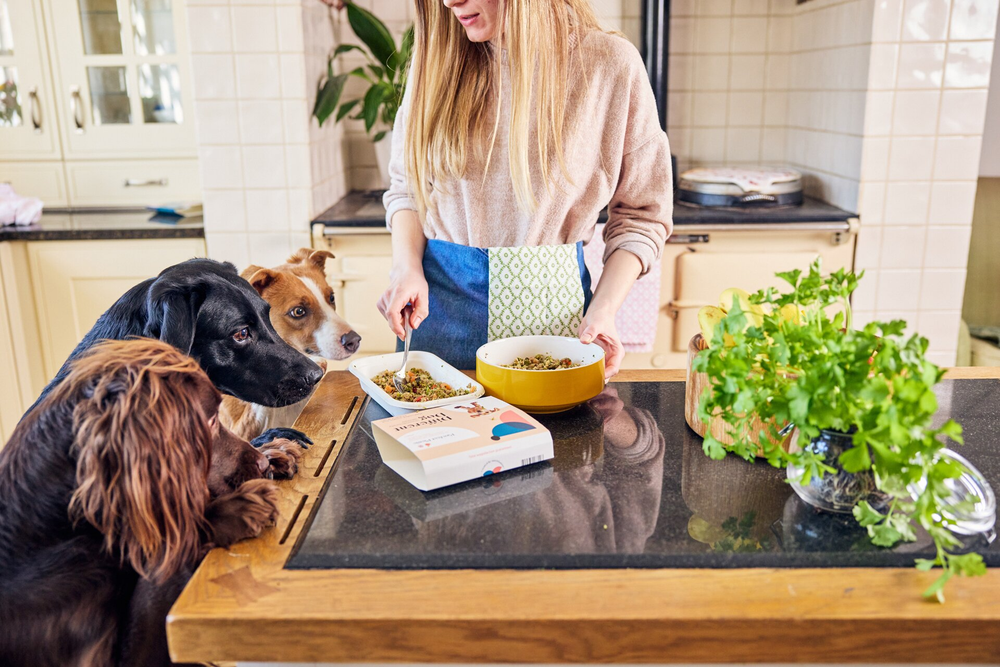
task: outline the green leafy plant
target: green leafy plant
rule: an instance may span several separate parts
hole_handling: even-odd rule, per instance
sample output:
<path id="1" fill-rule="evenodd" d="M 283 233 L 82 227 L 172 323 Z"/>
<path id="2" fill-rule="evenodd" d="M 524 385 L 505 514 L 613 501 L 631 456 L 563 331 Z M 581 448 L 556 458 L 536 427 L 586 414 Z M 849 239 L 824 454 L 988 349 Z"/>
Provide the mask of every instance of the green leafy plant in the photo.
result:
<path id="1" fill-rule="evenodd" d="M 0 126 L 4 125 L 13 126 L 21 116 L 22 111 L 18 99 L 17 84 L 12 80 L 0 81 Z M 0 68 L 0 74 L 4 74 L 2 68 Z"/>
<path id="2" fill-rule="evenodd" d="M 337 47 L 328 59 L 327 75 L 319 84 L 313 114 L 321 126 L 335 112 L 337 123 L 354 111 L 353 119 L 363 120 L 368 134 L 377 129 L 372 141 L 379 142 L 388 130 L 380 128 L 392 126 L 405 90 L 407 66 L 411 55 L 413 43 L 413 27 L 408 28 L 398 46 L 385 24 L 369 11 L 351 2 L 344 2 L 348 19 L 354 33 L 367 48 L 352 44 L 344 44 Z M 337 57 L 355 50 L 363 54 L 368 62 L 346 73 L 334 74 L 333 65 Z M 349 77 L 360 78 L 369 84 L 365 92 L 361 97 L 340 103 L 343 92 Z"/>
<path id="3" fill-rule="evenodd" d="M 818 259 L 805 274 L 798 270 L 776 274 L 792 288 L 785 294 L 771 288 L 752 295 L 749 300 L 764 310 L 759 326 L 750 323 L 737 298 L 723 320 L 715 326 L 711 347 L 700 352 L 693 362 L 694 370 L 708 374 L 710 385 L 700 400 L 699 417 L 707 423 L 714 416 L 722 418 L 736 443 L 728 447 L 707 433 L 702 447 L 709 458 L 720 459 L 730 452 L 752 461 L 760 447 L 768 462 L 779 468 L 794 462 L 802 472 L 801 483 L 808 484 L 810 477 L 835 472 L 821 454 L 805 447 L 789 454 L 780 445 L 779 427 L 790 422 L 800 430 L 799 442 L 808 443 L 825 429 L 853 434 L 852 446 L 840 455 L 839 462 L 847 472 L 873 471 L 878 488 L 892 498 L 884 515 L 862 500 L 853 511 L 875 545 L 889 547 L 900 541 L 915 541 L 914 523 L 923 527 L 934 541 L 937 558 L 915 562 L 920 571 L 940 566 L 943 574 L 923 593 L 943 601 L 943 585 L 954 575 L 983 575 L 986 566 L 978 553 L 953 553 L 962 543 L 948 530 L 949 520 L 941 511 L 944 499 L 951 495 L 945 481 L 960 476 L 963 469 L 954 461 L 938 456 L 946 438 L 962 444 L 962 427 L 951 419 L 936 429 L 929 426 L 939 404 L 932 388 L 942 379 L 943 371 L 925 358 L 928 341 L 918 335 L 904 335 L 905 321 L 872 322 L 857 330 L 852 327 L 849 298 L 863 276 L 840 270 L 823 277 Z M 757 416 L 769 425 L 754 443 L 749 437 L 751 421 Z M 914 499 L 908 489 L 923 482 L 923 491 Z M 791 303 L 800 315 L 787 317 Z"/>

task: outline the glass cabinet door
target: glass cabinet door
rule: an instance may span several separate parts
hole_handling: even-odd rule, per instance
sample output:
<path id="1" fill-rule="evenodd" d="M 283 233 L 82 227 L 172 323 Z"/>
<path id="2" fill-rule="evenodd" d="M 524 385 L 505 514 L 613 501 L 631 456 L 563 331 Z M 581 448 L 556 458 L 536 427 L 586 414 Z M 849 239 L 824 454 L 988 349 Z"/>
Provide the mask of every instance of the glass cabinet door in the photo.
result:
<path id="1" fill-rule="evenodd" d="M 191 104 L 190 72 L 187 63 L 182 0 L 46 0 L 51 4 L 71 11 L 54 12 L 54 26 L 67 115 L 66 136 L 70 154 L 78 157 L 101 156 L 137 157 L 137 150 L 154 151 L 158 156 L 193 155 L 195 151 Z"/>
<path id="2" fill-rule="evenodd" d="M 0 0 L 0 160 L 42 159 L 60 157 L 56 129 L 57 123 L 44 51 L 43 31 L 37 6 L 29 0 Z"/>

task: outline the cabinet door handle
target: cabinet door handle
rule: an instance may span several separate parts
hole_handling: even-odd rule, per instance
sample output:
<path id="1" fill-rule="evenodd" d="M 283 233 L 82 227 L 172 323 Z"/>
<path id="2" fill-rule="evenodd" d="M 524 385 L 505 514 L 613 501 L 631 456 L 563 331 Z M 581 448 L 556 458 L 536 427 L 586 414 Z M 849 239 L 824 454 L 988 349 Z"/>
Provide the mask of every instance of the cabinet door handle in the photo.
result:
<path id="1" fill-rule="evenodd" d="M 80 88 L 76 86 L 72 86 L 70 90 L 70 106 L 71 114 L 75 127 L 74 129 L 77 134 L 84 134 L 83 106 Z"/>
<path id="2" fill-rule="evenodd" d="M 166 186 L 170 183 L 167 178 L 161 178 L 159 179 L 149 179 L 145 180 L 129 179 L 124 180 L 123 187 L 137 187 L 160 186 Z"/>
<path id="3" fill-rule="evenodd" d="M 42 127 L 41 110 L 38 95 L 38 90 L 36 86 L 29 92 L 30 108 L 30 116 L 34 133 L 38 134 L 42 134 Z"/>

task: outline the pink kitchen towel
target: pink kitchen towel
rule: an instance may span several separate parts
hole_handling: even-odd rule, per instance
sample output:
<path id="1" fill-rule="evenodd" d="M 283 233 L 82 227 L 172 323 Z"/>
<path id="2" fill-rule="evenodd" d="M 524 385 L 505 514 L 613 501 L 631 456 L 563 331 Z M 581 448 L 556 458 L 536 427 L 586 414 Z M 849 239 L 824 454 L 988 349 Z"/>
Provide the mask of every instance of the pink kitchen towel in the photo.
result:
<path id="1" fill-rule="evenodd" d="M 630 291 L 616 317 L 616 324 L 625 352 L 648 352 L 652 351 L 656 335 L 660 300 L 661 268 L 660 260 L 658 258 L 651 266 L 649 271 L 637 281 Z M 584 246 L 584 260 L 592 279 L 592 287 L 595 289 L 603 271 L 603 255 L 606 246 L 599 229 L 589 244 Z"/>
<path id="2" fill-rule="evenodd" d="M 23 197 L 17 194 L 9 183 L 0 183 L 0 226 L 9 225 L 28 225 L 36 223 L 40 220 L 43 206 L 42 201 L 36 198 L 28 197 Z"/>

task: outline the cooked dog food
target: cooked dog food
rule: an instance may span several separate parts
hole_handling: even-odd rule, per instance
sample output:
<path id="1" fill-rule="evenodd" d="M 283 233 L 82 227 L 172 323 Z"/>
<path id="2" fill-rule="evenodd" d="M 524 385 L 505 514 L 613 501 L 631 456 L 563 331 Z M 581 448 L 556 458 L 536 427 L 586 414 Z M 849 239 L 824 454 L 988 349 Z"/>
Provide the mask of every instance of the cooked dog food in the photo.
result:
<path id="1" fill-rule="evenodd" d="M 425 402 L 454 397 L 472 393 L 473 389 L 471 384 L 465 388 L 457 390 L 447 383 L 435 381 L 428 371 L 417 368 L 412 368 L 407 371 L 403 392 L 399 392 L 394 385 L 393 377 L 395 372 L 391 370 L 383 371 L 374 377 L 373 381 L 394 399 L 404 402 Z"/>
<path id="2" fill-rule="evenodd" d="M 503 367 L 524 370 L 555 370 L 571 368 L 579 366 L 579 364 L 574 364 L 570 358 L 556 359 L 549 354 L 545 353 L 527 357 L 517 357 L 513 363 Z"/>

